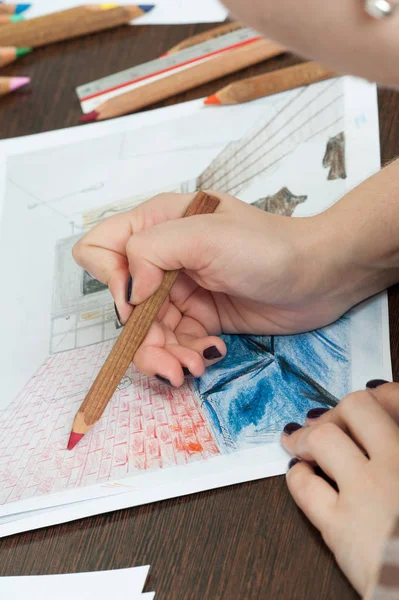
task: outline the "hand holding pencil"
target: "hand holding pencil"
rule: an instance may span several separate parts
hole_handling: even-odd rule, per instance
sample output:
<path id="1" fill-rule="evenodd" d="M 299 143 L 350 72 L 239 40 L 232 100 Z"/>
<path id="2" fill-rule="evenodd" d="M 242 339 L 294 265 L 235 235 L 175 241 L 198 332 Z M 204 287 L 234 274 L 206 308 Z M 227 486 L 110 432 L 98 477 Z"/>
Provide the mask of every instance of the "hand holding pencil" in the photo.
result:
<path id="1" fill-rule="evenodd" d="M 68 445 L 68 449 L 72 449 L 89 430 L 100 418 L 108 404 L 117 387 L 156 318 L 175 282 L 179 273 L 177 269 L 165 273 L 161 285 L 155 293 L 142 303 L 135 307 L 123 330 L 89 391 L 74 420 Z M 216 198 L 200 191 L 197 194 L 183 217 L 188 217 L 213 213 L 221 202 Z"/>

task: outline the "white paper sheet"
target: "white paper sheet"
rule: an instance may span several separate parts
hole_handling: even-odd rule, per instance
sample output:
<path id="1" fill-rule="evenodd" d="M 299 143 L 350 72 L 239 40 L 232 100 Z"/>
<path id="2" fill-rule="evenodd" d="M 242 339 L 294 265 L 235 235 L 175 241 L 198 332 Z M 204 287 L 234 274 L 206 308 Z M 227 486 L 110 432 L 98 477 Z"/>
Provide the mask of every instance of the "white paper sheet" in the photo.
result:
<path id="1" fill-rule="evenodd" d="M 97 365 L 101 363 L 111 342 L 97 338 L 105 332 L 108 299 L 105 292 L 96 293 L 96 315 L 84 304 L 85 319 L 75 317 L 75 299 L 66 310 L 53 295 L 54 247 L 60 239 L 80 232 L 100 218 L 137 203 L 153 192 L 153 171 L 156 164 L 157 191 L 188 188 L 194 181 L 207 181 L 209 171 L 218 178 L 222 189 L 231 190 L 247 202 L 255 202 L 268 190 L 276 191 L 286 186 L 297 193 L 307 192 L 306 202 L 298 205 L 293 215 L 311 214 L 323 209 L 379 168 L 378 117 L 375 86 L 348 77 L 235 107 L 203 108 L 201 100 L 103 123 L 0 143 L 0 194 L 3 201 L 0 228 L 0 262 L 9 293 L 0 300 L 0 327 L 8 344 L 0 344 L 0 358 L 3 392 L 0 403 L 0 501 L 6 503 L 0 510 L 0 536 L 24 530 L 284 472 L 287 458 L 278 441 L 279 425 L 255 439 L 249 430 L 235 441 L 234 451 L 225 449 L 210 419 L 198 402 L 198 393 L 192 385 L 173 392 L 130 370 L 109 411 L 73 454 L 64 451 L 74 413 L 84 396 Z M 386 295 L 381 295 L 356 310 L 351 317 L 351 363 L 349 389 L 362 388 L 370 375 L 391 378 Z M 321 165 L 327 140 L 341 131 L 345 131 L 346 178 L 327 181 L 327 171 Z M 30 422 L 19 421 L 16 435 L 6 428 L 18 413 L 12 400 L 30 378 L 19 401 Z M 20 252 L 10 260 L 7 248 L 13 247 L 14 222 L 24 231 Z M 77 355 L 79 367 L 69 363 L 68 393 L 62 392 L 57 373 Z M 229 177 L 230 152 L 242 157 Z M 186 432 L 176 433 L 175 416 L 187 423 Z M 157 426 L 161 445 L 153 445 L 152 427 Z M 25 436 L 29 430 L 28 452 L 18 435 Z M 79 346 L 83 328 L 82 344 L 101 342 L 94 346 Z M 19 314 L 18 325 L 8 315 Z M 50 364 L 56 377 L 47 377 Z M 103 355 L 92 354 L 95 348 L 102 349 Z"/>
<path id="2" fill-rule="evenodd" d="M 147 14 L 132 22 L 133 25 L 158 24 L 174 24 L 195 23 L 220 22 L 225 20 L 227 16 L 227 10 L 219 0 L 155 0 L 146 2 L 141 2 L 141 4 L 154 4 L 155 8 Z M 78 6 L 83 3 L 78 0 L 36 0 L 25 14 L 26 18 L 41 16 L 45 14 Z M 128 0 L 121 0 L 117 3 L 121 5 L 133 4 Z M 90 0 L 83 2 L 86 4 L 99 4 L 94 0 Z"/>
<path id="3" fill-rule="evenodd" d="M 155 593 L 141 593 L 148 575 L 149 566 L 141 567 L 103 571 L 57 575 L 10 577 L 0 577 L 0 597 L 9 600 L 21 600 L 26 597 L 32 600 L 69 600 L 74 597 L 80 600 L 89 600 L 94 598 L 98 600 L 108 600 L 115 595 L 116 590 L 119 600 L 153 600 Z"/>

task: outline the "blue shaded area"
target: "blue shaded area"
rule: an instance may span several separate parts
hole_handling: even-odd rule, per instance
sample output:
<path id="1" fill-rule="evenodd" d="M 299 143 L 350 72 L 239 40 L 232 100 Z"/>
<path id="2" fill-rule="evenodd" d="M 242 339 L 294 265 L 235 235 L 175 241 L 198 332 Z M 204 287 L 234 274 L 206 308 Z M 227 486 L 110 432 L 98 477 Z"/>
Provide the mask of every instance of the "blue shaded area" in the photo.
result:
<path id="1" fill-rule="evenodd" d="M 334 406 L 341 397 L 348 393 L 350 386 L 350 325 L 348 317 L 344 317 L 335 323 L 321 330 L 292 336 L 222 336 L 228 348 L 228 353 L 225 359 L 207 370 L 204 376 L 196 381 L 197 390 L 201 397 L 219 444 L 224 449 L 242 448 L 250 444 L 275 440 L 287 422 L 294 421 L 303 422 L 308 410 L 317 406 Z"/>

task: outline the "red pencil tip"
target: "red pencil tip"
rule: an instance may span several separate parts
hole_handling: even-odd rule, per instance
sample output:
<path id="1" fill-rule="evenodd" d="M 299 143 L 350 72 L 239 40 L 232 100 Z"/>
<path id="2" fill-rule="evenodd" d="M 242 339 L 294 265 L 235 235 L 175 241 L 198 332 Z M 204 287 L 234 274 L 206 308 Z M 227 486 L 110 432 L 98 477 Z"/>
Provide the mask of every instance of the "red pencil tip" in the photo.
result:
<path id="1" fill-rule="evenodd" d="M 207 105 L 220 105 L 221 103 L 219 99 L 215 93 L 204 100 L 204 104 Z"/>
<path id="2" fill-rule="evenodd" d="M 67 448 L 69 449 L 67 450 L 72 450 L 77 444 L 84 436 L 84 434 L 80 434 L 73 432 L 71 432 Z"/>
<path id="3" fill-rule="evenodd" d="M 95 110 L 94 110 L 89 113 L 82 116 L 79 121 L 81 123 L 88 123 L 96 121 L 96 120 L 99 115 L 99 113 Z"/>

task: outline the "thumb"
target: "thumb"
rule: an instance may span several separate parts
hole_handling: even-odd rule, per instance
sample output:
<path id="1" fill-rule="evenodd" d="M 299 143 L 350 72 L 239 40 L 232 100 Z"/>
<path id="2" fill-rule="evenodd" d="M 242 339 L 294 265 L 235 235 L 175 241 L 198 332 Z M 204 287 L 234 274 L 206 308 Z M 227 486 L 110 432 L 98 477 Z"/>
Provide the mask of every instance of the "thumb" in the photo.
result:
<path id="1" fill-rule="evenodd" d="M 157 290 L 163 279 L 164 271 L 179 269 L 186 269 L 196 273 L 210 264 L 217 251 L 215 240 L 218 236 L 212 235 L 219 222 L 218 215 L 213 215 L 198 215 L 169 221 L 161 223 L 132 236 L 129 240 L 126 249 L 129 266 L 133 281 L 130 303 L 135 305 L 141 303 Z"/>

